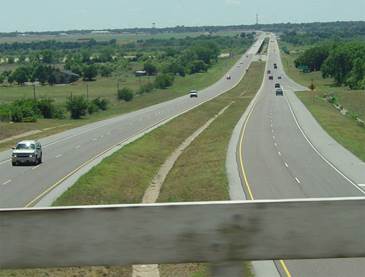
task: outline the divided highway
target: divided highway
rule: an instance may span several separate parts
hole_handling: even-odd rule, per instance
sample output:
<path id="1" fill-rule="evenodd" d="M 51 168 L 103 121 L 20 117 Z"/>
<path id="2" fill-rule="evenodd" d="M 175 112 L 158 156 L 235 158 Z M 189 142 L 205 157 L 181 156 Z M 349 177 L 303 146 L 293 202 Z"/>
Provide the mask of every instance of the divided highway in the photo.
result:
<path id="1" fill-rule="evenodd" d="M 267 74 L 255 106 L 247 121 L 242 133 L 241 143 L 239 147 L 239 158 L 241 162 L 242 179 L 249 199 L 273 199 L 318 197 L 337 197 L 364 196 L 362 190 L 347 179 L 337 171 L 319 155 L 306 138 L 299 127 L 288 101 L 286 95 L 295 91 L 300 91 L 306 89 L 291 80 L 285 75 L 280 58 L 279 49 L 274 36 L 270 42 L 267 68 L 273 76 L 273 80 L 269 80 Z M 275 263 L 282 276 L 363 276 L 365 271 L 365 259 L 344 259 L 330 260 L 319 260 L 282 261 Z M 275 83 L 280 83 L 284 90 L 284 96 L 275 96 Z M 274 70 L 274 62 L 279 66 Z"/>
<path id="2" fill-rule="evenodd" d="M 0 208 L 6 208 L 23 207 L 27 205 L 38 196 L 87 162 L 106 150 L 120 143 L 137 136 L 141 133 L 151 129 L 158 124 L 172 118 L 213 98 L 234 87 L 241 79 L 250 65 L 264 40 L 262 35 L 251 48 L 245 53 L 228 73 L 231 75 L 231 80 L 226 80 L 225 75 L 216 83 L 200 92 L 198 98 L 191 99 L 188 95 L 127 114 L 74 129 L 52 136 L 40 140 L 44 148 L 43 153 L 43 164 L 33 167 L 12 167 L 9 159 L 11 155 L 10 151 L 0 152 Z"/>

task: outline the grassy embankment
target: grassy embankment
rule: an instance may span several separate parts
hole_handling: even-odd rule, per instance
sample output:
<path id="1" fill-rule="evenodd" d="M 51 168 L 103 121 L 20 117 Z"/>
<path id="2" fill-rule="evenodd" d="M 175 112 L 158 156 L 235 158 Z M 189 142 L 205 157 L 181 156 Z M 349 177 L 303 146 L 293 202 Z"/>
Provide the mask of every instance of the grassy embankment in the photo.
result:
<path id="1" fill-rule="evenodd" d="M 225 160 L 228 143 L 234 127 L 261 84 L 264 67 L 264 63 L 254 63 L 246 76 L 240 84 L 229 92 L 175 119 L 115 153 L 85 175 L 70 189 L 56 201 L 55 205 L 105 204 L 122 203 L 140 203 L 144 192 L 162 164 L 171 153 L 180 144 L 197 129 L 224 107 L 233 101 L 236 102 L 189 146 L 178 160 L 167 178 L 160 195 L 159 202 L 182 201 L 200 201 L 223 200 L 229 199 L 228 186 L 225 170 Z M 59 276 L 77 275 L 81 273 L 85 276 L 101 276 L 105 273 L 109 276 L 131 276 L 131 267 L 94 267 L 90 268 L 80 268 L 16 271 L 0 271 L 0 277 L 10 273 L 14 276 L 42 276 L 48 274 Z M 206 276 L 208 271 L 207 266 L 199 264 L 182 265 L 160 265 L 161 276 Z M 246 276 L 252 276 L 249 265 L 245 265 Z"/>
<path id="2" fill-rule="evenodd" d="M 80 120 L 41 119 L 34 123 L 13 123 L 0 122 L 0 140 L 23 133 L 35 130 L 43 131 L 36 135 L 32 135 L 31 138 L 39 138 L 69 129 L 136 110 L 181 96 L 185 94 L 192 88 L 190 84 L 194 84 L 194 88 L 201 89 L 210 85 L 217 81 L 237 60 L 240 56 L 236 53 L 233 57 L 225 59 L 220 59 L 217 64 L 211 67 L 207 73 L 201 73 L 187 76 L 184 78 L 177 76 L 173 86 L 165 90 L 158 90 L 135 97 L 131 102 L 118 101 L 116 98 L 117 82 L 121 78 L 120 87 L 126 86 L 131 88 L 137 90 L 141 83 L 147 82 L 149 77 L 137 78 L 128 74 L 118 78 L 100 78 L 94 82 L 88 82 L 89 88 L 89 98 L 92 99 L 100 96 L 108 99 L 111 103 L 110 107 L 107 111 L 97 113 Z M 71 92 L 74 95 L 86 95 L 86 83 L 81 81 L 72 85 L 62 86 L 46 86 L 37 88 L 36 93 L 38 97 L 49 96 L 59 102 L 64 102 Z M 0 87 L 0 102 L 6 102 L 24 97 L 28 98 L 33 97 L 33 91 L 31 87 Z M 11 141 L 6 143 L 0 144 L 0 149 L 9 148 L 16 141 Z M 243 52 L 243 48 L 238 52 Z"/>
<path id="3" fill-rule="evenodd" d="M 301 84 L 308 87 L 313 82 L 316 87 L 314 94 L 310 92 L 299 92 L 297 95 L 325 130 L 336 140 L 346 148 L 365 162 L 365 128 L 359 126 L 357 122 L 350 116 L 344 116 L 322 97 L 325 95 L 332 94 L 338 99 L 338 103 L 351 113 L 356 114 L 363 120 L 365 120 L 365 90 L 351 90 L 345 87 L 336 87 L 332 79 L 323 79 L 320 72 L 304 73 L 299 71 L 294 65 L 294 61 L 303 49 L 303 48 L 288 46 L 291 51 L 290 55 L 282 53 L 283 64 L 287 73 L 292 79 Z"/>

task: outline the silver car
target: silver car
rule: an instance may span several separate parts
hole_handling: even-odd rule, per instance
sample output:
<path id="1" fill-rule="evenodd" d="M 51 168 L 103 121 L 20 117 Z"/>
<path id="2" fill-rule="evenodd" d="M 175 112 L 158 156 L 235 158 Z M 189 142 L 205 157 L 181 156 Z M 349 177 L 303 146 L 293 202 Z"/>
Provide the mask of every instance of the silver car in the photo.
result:
<path id="1" fill-rule="evenodd" d="M 12 152 L 12 165 L 15 166 L 19 164 L 24 164 L 29 163 L 34 164 L 38 164 L 42 163 L 42 147 L 40 143 L 36 141 L 32 140 L 28 140 L 26 141 L 22 141 L 17 143 Z"/>

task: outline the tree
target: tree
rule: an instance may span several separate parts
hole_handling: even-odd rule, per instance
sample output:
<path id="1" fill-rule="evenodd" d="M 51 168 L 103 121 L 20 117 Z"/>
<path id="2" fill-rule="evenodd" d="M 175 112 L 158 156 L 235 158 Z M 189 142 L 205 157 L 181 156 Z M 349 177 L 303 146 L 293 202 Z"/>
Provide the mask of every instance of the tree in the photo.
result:
<path id="1" fill-rule="evenodd" d="M 66 102 L 66 107 L 69 112 L 70 112 L 72 120 L 73 119 L 79 119 L 87 114 L 87 109 L 88 111 L 89 104 L 87 100 L 84 96 L 76 96 L 72 97 L 72 96 L 68 98 Z"/>
<path id="2" fill-rule="evenodd" d="M 157 76 L 155 80 L 155 87 L 161 89 L 165 89 L 169 87 L 173 84 L 174 80 L 174 77 L 172 75 L 168 74 L 161 74 Z"/>
<path id="3" fill-rule="evenodd" d="M 110 77 L 113 71 L 113 68 L 109 65 L 103 65 L 99 66 L 99 72 L 102 77 Z"/>
<path id="4" fill-rule="evenodd" d="M 94 79 L 97 75 L 97 69 L 95 65 L 85 65 L 83 68 L 83 73 L 82 71 L 83 77 L 83 79 L 86 81 L 90 81 L 94 80 Z"/>
<path id="5" fill-rule="evenodd" d="M 157 67 L 153 64 L 150 62 L 146 62 L 144 65 L 144 69 L 147 73 L 149 76 L 154 75 L 157 73 Z"/>
<path id="6" fill-rule="evenodd" d="M 20 85 L 24 85 L 24 83 L 28 81 L 29 77 L 28 76 L 28 70 L 24 67 L 18 67 L 12 74 L 12 79 L 18 83 Z"/>
<path id="7" fill-rule="evenodd" d="M 208 68 L 208 66 L 203 62 L 205 61 L 200 60 L 197 60 L 193 61 L 190 65 L 190 73 L 193 74 L 202 72 L 206 72 Z"/>

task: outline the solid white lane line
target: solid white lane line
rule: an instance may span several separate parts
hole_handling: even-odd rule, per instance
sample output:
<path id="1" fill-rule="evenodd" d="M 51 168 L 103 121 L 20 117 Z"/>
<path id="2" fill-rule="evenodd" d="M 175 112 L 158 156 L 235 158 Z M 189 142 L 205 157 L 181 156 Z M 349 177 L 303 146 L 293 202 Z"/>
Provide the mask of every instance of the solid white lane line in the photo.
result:
<path id="1" fill-rule="evenodd" d="M 343 173 L 333 164 L 321 153 L 319 151 L 313 144 L 307 136 L 304 131 L 300 125 L 288 99 L 285 96 L 285 99 L 289 107 L 291 113 L 298 128 L 306 140 L 312 148 L 319 156 L 323 161 L 324 161 L 331 167 L 340 175 L 351 184 L 356 188 L 362 193 L 365 194 L 365 190 L 362 189 L 362 187 L 356 184 Z"/>
<path id="2" fill-rule="evenodd" d="M 299 185 L 301 183 L 299 179 L 296 177 L 295 178 L 296 181 Z"/>
<path id="3" fill-rule="evenodd" d="M 12 180 L 10 179 L 6 181 L 1 185 L 6 185 L 10 183 Z"/>
<path id="4" fill-rule="evenodd" d="M 358 186 L 363 187 L 365 187 L 365 184 L 358 184 Z"/>
<path id="5" fill-rule="evenodd" d="M 11 159 L 6 159 L 8 160 L 5 160 L 1 162 L 0 161 L 0 165 L 2 165 L 9 162 Z"/>
<path id="6" fill-rule="evenodd" d="M 59 154 L 55 157 L 58 158 L 62 157 L 62 154 Z"/>

